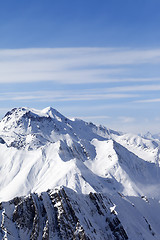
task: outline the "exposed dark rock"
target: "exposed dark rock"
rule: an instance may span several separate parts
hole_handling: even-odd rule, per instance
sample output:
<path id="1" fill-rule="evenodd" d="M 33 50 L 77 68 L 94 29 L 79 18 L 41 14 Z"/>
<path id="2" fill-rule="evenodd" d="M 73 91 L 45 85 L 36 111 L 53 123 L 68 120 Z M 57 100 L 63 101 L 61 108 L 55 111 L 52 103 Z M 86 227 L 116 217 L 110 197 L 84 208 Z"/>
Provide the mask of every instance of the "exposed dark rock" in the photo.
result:
<path id="1" fill-rule="evenodd" d="M 0 139 L 0 144 L 5 144 L 5 142 L 1 136 Z"/>
<path id="2" fill-rule="evenodd" d="M 129 239 L 120 221 L 117 216 L 111 213 L 110 208 L 113 205 L 107 197 L 96 193 L 91 193 L 88 195 L 79 194 L 81 195 L 76 194 L 72 189 L 62 188 L 56 191 L 49 190 L 43 193 L 39 196 L 36 194 L 31 194 L 27 197 L 15 198 L 7 203 L 2 203 L 0 207 L 1 213 L 1 219 L 2 219 L 0 231 L 0 236 L 6 237 L 4 239 L 23 239 L 37 240 L 41 239 L 44 240 L 57 239 L 66 240 L 70 239 L 79 240 L 104 239 L 105 240 L 111 239 L 122 240 Z M 104 222 L 104 228 L 96 222 L 95 222 L 98 217 Z M 79 209 L 80 206 L 84 208 Z"/>

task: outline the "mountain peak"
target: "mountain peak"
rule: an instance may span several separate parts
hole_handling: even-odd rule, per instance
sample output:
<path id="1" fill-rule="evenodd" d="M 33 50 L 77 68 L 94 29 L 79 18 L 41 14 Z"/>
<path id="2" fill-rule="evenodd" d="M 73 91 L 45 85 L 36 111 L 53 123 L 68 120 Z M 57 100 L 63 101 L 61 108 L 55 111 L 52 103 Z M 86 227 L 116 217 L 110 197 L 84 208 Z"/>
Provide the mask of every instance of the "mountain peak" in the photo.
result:
<path id="1" fill-rule="evenodd" d="M 39 117 L 47 117 L 56 118 L 56 116 L 62 118 L 63 118 L 65 117 L 61 114 L 55 109 L 51 107 L 44 108 L 43 110 L 39 110 L 32 108 L 24 107 L 20 107 L 18 108 L 14 108 L 10 111 L 7 112 L 3 119 L 7 117 L 9 119 L 11 118 L 8 116 L 14 115 L 16 117 L 22 117 L 24 114 L 29 113 L 30 113 L 36 117 L 36 116 Z"/>
<path id="2" fill-rule="evenodd" d="M 32 148 L 37 148 L 45 144 L 49 141 L 50 142 L 56 141 L 55 136 L 59 135 L 59 133 L 64 134 L 64 129 L 66 129 L 66 125 L 69 120 L 52 107 L 48 107 L 42 110 L 38 110 L 31 108 L 23 107 L 15 108 L 8 112 L 0 122 L 0 134 L 2 139 L 6 142 L 8 146 L 13 146 L 19 148 L 29 146 Z"/>
<path id="3" fill-rule="evenodd" d="M 51 117 L 51 118 L 55 118 L 60 121 L 64 120 L 66 118 L 64 116 L 55 109 L 51 107 L 46 107 L 48 108 L 45 108 L 39 112 L 42 114 L 44 114 L 44 116 Z"/>
<path id="4" fill-rule="evenodd" d="M 88 123 L 82 120 L 77 120 L 73 121 L 64 117 L 56 110 L 50 107 L 40 110 L 23 107 L 24 108 L 15 108 L 6 114 L 0 123 L 0 202 L 9 200 L 15 197 L 12 201 L 0 204 L 0 239 L 9 239 L 13 238 L 18 239 L 40 239 L 45 238 L 62 239 L 63 237 L 58 238 L 53 236 L 51 231 L 59 228 L 60 224 L 56 221 L 62 220 L 61 225 L 64 230 L 64 222 L 71 224 L 76 234 L 78 229 L 82 231 L 82 226 L 88 227 L 82 232 L 88 233 L 89 228 L 92 236 L 88 238 L 83 236 L 77 239 L 150 239 L 156 239 L 160 236 L 159 225 L 159 221 L 160 209 L 159 205 L 160 193 L 160 164 L 159 160 L 160 154 L 160 141 L 157 139 L 150 139 L 131 134 L 122 134 L 101 126 L 97 126 L 92 123 Z M 126 235 L 120 223 L 119 216 L 122 217 L 122 224 L 126 218 Z M 54 191 L 47 191 L 47 189 L 53 189 L 62 186 L 72 189 L 71 191 L 64 188 Z M 133 237 L 128 237 L 128 226 L 130 225 L 133 230 Z M 16 197 L 30 193 L 29 197 Z M 72 235 L 67 235 L 66 239 L 73 239 Z M 84 220 L 79 226 L 81 220 L 84 215 Z M 32 235 L 27 237 L 26 231 Z M 21 234 L 24 228 L 24 238 Z M 72 228 L 68 227 L 70 234 Z M 141 227 L 137 232 L 137 226 Z M 106 235 L 109 229 L 110 235 Z M 144 232 L 143 236 L 139 233 Z M 155 214 L 149 214 L 154 211 Z M 111 196 L 112 200 L 108 200 Z M 140 209 L 142 213 L 140 216 Z"/>

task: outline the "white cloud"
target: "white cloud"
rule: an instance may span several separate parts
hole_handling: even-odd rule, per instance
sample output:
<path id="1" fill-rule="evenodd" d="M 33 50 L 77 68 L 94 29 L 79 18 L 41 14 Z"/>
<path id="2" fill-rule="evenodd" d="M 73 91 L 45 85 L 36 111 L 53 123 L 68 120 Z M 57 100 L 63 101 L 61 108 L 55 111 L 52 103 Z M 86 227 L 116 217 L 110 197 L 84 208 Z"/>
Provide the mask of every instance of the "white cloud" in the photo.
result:
<path id="1" fill-rule="evenodd" d="M 104 116 L 106 115 L 101 116 L 97 115 L 98 116 L 94 116 L 90 115 L 92 116 L 76 116 L 76 118 L 87 120 L 92 120 L 96 119 L 94 120 L 104 119 L 108 119 L 111 117 L 109 116 Z M 72 116 L 72 118 L 73 118 L 73 117 Z M 74 118 L 75 118 L 75 117 L 74 116 Z"/>
<path id="2" fill-rule="evenodd" d="M 157 99 L 151 99 L 139 100 L 133 102 L 142 103 L 155 103 L 160 102 L 160 98 L 155 98 Z"/>
<path id="3" fill-rule="evenodd" d="M 82 83 L 107 82 L 112 82 L 112 78 L 108 76 L 122 73 L 125 70 L 121 69 L 106 69 L 98 70 L 100 69 L 94 70 L 96 69 L 88 70 L 84 69 L 80 70 L 69 70 L 71 69 L 66 70 L 62 69 L 63 70 L 53 70 L 51 66 L 49 70 L 49 66 L 44 67 L 46 66 L 40 64 L 39 66 L 34 63 L 30 63 L 30 65 L 28 69 L 24 69 L 24 67 L 20 63 L 14 66 L 14 67 L 7 63 L 5 67 L 0 65 L 1 69 L 0 70 L 0 83 L 7 82 L 7 83 L 30 82 L 51 81 L 62 83 L 77 84 Z"/>
<path id="4" fill-rule="evenodd" d="M 135 121 L 135 118 L 131 117 L 123 116 L 121 116 L 117 118 L 119 119 L 119 120 L 124 123 L 131 123 Z"/>
<path id="5" fill-rule="evenodd" d="M 46 91 L 26 92 L 17 92 L 1 93 L 0 100 L 1 101 L 19 101 L 23 102 L 32 101 L 44 102 L 51 101 L 57 102 L 76 101 L 85 101 L 96 100 L 115 99 L 131 98 L 135 98 L 139 96 L 140 95 L 134 94 L 121 94 L 117 93 L 109 94 L 105 94 L 99 90 L 96 91 L 96 88 L 94 92 L 93 92 L 89 90 L 76 90 L 72 91 L 68 90 L 58 91 Z"/>
<path id="6" fill-rule="evenodd" d="M 18 82 L 45 81 L 45 80 L 52 81 L 56 81 L 60 83 L 72 83 L 77 84 L 81 83 L 100 82 L 143 81 L 159 81 L 159 78 L 136 78 L 138 79 L 130 78 L 120 78 L 119 74 L 124 73 L 128 71 L 126 65 L 151 63 L 150 64 L 160 63 L 160 49 L 143 50 L 131 49 L 105 48 L 41 48 L 31 49 L 12 49 L 0 50 L 0 83 L 13 82 L 11 83 Z"/>
<path id="7" fill-rule="evenodd" d="M 149 84 L 151 85 L 142 85 L 130 86 L 116 87 L 104 89 L 104 91 L 111 92 L 125 92 L 140 91 L 159 91 L 160 89 L 160 85 L 153 85 Z"/>
<path id="8" fill-rule="evenodd" d="M 70 61 L 78 60 L 78 62 L 73 62 L 76 67 L 79 63 L 85 65 L 86 61 L 88 63 L 99 65 L 105 64 L 110 65 L 114 64 L 118 65 L 126 64 L 149 63 L 159 63 L 160 59 L 160 49 L 135 49 L 123 48 L 125 49 L 119 48 L 31 48 L 29 49 L 12 49 L 0 50 L 0 60 L 7 58 L 11 59 L 12 58 L 16 60 L 20 58 L 30 60 L 30 58 L 35 59 L 55 59 L 58 61 L 63 59 L 65 60 L 68 59 L 68 63 L 70 63 Z"/>

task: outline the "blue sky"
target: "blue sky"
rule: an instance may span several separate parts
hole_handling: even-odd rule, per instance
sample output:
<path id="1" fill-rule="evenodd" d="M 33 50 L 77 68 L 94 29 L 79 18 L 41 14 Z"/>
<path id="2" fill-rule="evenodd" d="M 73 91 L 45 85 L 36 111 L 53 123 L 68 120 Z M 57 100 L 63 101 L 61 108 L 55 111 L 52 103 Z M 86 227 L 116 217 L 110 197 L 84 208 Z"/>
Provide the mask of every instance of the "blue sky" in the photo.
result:
<path id="1" fill-rule="evenodd" d="M 160 131 L 160 40 L 160 16 L 159 12 L 160 4 L 159 0 L 138 0 L 132 1 L 120 0 L 84 0 L 79 1 L 71 0 L 34 0 L 30 1 L 14 0 L 0 1 L 0 118 L 4 115 L 6 111 L 14 107 L 25 106 L 41 109 L 50 105 L 68 117 L 79 117 L 85 120 L 104 125 L 115 130 L 127 131 L 136 133 L 150 131 L 154 133 Z"/>

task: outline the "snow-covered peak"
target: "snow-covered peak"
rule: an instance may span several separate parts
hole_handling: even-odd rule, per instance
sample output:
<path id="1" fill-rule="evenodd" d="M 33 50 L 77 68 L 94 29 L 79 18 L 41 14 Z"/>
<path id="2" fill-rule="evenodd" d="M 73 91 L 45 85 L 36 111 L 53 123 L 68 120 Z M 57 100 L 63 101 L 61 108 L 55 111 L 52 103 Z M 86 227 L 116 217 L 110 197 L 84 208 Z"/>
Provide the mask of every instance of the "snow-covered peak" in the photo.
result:
<path id="1" fill-rule="evenodd" d="M 117 217 L 120 217 L 125 225 L 128 232 L 134 237 L 128 238 L 141 240 L 143 231 L 143 239 L 159 239 L 155 232 L 159 234 L 159 211 L 160 187 L 160 142 L 149 134 L 145 137 L 131 134 L 116 132 L 105 127 L 86 122 L 79 119 L 71 120 L 65 117 L 53 108 L 49 107 L 41 110 L 26 108 L 16 108 L 7 113 L 0 123 L 0 201 L 5 201 L 20 196 L 35 192 L 39 194 L 30 194 L 28 198 L 16 198 L 6 203 L 0 204 L 0 217 L 1 221 L 0 238 L 12 239 L 11 234 L 15 233 L 14 238 L 19 240 L 19 233 L 22 234 L 22 229 L 20 223 L 24 223 L 23 219 L 28 223 L 31 235 L 36 234 L 38 229 L 42 230 L 44 225 L 44 231 L 47 235 L 48 229 L 53 229 L 54 224 L 62 218 L 57 216 L 55 222 L 52 217 L 62 213 L 63 217 L 67 216 L 67 223 L 74 223 L 68 217 L 68 213 L 63 214 L 66 204 L 69 203 L 67 208 L 76 221 L 73 225 L 77 234 L 81 220 L 84 226 L 89 226 L 91 234 L 90 239 L 105 239 L 106 231 L 103 236 L 101 229 L 105 231 L 109 229 L 113 230 L 113 238 L 109 234 L 107 239 L 128 239 Z M 59 189 L 54 192 L 46 190 L 56 188 L 60 186 L 67 186 L 70 190 Z M 122 233 L 122 238 L 117 237 L 117 232 Z M 24 236 L 26 236 L 26 226 L 22 224 L 24 228 Z M 26 213 L 26 209 L 31 213 L 30 217 Z M 20 239 L 30 239 L 29 235 Z M 38 212 L 40 217 L 37 226 L 37 220 Z M 32 230 L 30 228 L 32 221 L 34 226 Z M 113 201 L 108 201 L 108 196 L 110 196 Z M 137 232 L 137 221 L 140 228 Z M 130 225 L 134 228 L 128 231 Z M 76 191 L 78 195 L 74 194 L 72 190 Z M 97 223 L 101 225 L 97 230 Z M 38 237 L 42 240 L 42 233 Z M 48 236 L 52 236 L 50 230 Z M 120 231 L 116 230 L 118 225 Z M 35 210 L 35 217 L 32 216 Z M 22 217 L 24 212 L 26 217 Z M 90 220 L 86 216 L 90 215 Z M 142 210 L 142 216 L 139 214 Z M 77 215 L 73 214 L 74 210 Z M 64 228 L 64 220 L 62 225 Z"/>
<path id="2" fill-rule="evenodd" d="M 141 135 L 141 136 L 147 139 L 156 140 L 160 141 L 160 133 L 153 134 L 149 132 L 145 133 L 147 134 Z"/>
<path id="3" fill-rule="evenodd" d="M 55 109 L 51 107 L 48 107 L 40 111 L 39 116 L 41 114 L 45 116 L 57 119 L 58 121 L 62 121 L 62 120 L 66 119 L 64 116 Z"/>
<path id="4" fill-rule="evenodd" d="M 41 110 L 26 108 L 16 108 L 7 113 L 0 123 L 0 169 L 3 173 L 0 179 L 0 185 L 3 190 L 2 196 L 8 197 L 8 190 L 5 192 L 4 188 L 8 189 L 12 190 L 14 183 L 18 192 L 9 191 L 13 197 L 15 193 L 20 194 L 25 194 L 31 191 L 43 191 L 49 188 L 61 185 L 67 186 L 79 192 L 85 193 L 91 191 L 108 191 L 115 189 L 129 195 L 134 195 L 141 194 L 141 186 L 147 183 L 148 185 L 143 193 L 151 192 L 149 183 L 160 185 L 158 177 L 160 173 L 159 168 L 160 145 L 158 141 L 143 138 L 143 137 L 131 134 L 124 134 L 114 131 L 102 126 L 97 126 L 92 123 L 88 123 L 80 119 L 70 120 L 53 108 L 49 107 Z M 159 190 L 155 195 L 160 196 Z M 52 179 L 54 172 L 54 180 Z"/>
<path id="5" fill-rule="evenodd" d="M 6 142 L 8 146 L 14 146 L 19 148 L 27 146 L 27 148 L 36 148 L 46 144 L 48 141 L 53 142 L 57 140 L 57 136 L 59 135 L 59 137 L 67 132 L 68 132 L 68 128 L 67 124 L 70 120 L 66 118 L 56 110 L 50 107 L 46 108 L 42 110 L 38 110 L 25 107 L 15 108 L 8 112 L 0 122 L 0 134 L 2 139 Z"/>
<path id="6" fill-rule="evenodd" d="M 48 117 L 60 119 L 64 119 L 65 117 L 56 110 L 54 108 L 50 107 L 48 107 L 42 110 L 32 109 L 34 108 L 22 107 L 19 108 L 15 108 L 8 112 L 6 114 L 3 119 L 3 121 L 7 119 L 8 120 L 12 118 L 13 121 L 15 117 L 16 119 L 21 117 L 25 115 L 27 117 L 32 116 L 36 118 L 37 117 Z"/>
<path id="7" fill-rule="evenodd" d="M 60 141 L 68 141 L 68 138 L 71 138 L 70 142 L 73 141 L 90 141 L 94 138 L 103 139 L 110 138 L 110 134 L 115 133 L 112 131 L 110 131 L 104 127 L 100 126 L 97 126 L 92 123 L 88 123 L 84 121 L 79 119 L 71 120 L 67 118 L 60 113 L 56 110 L 50 107 L 48 107 L 42 110 L 38 110 L 24 107 L 20 108 L 15 108 L 8 112 L 0 122 L 0 135 L 2 139 L 6 142 L 7 146 L 10 146 L 20 148 L 34 149 L 43 146 L 47 143 L 55 142 Z"/>

